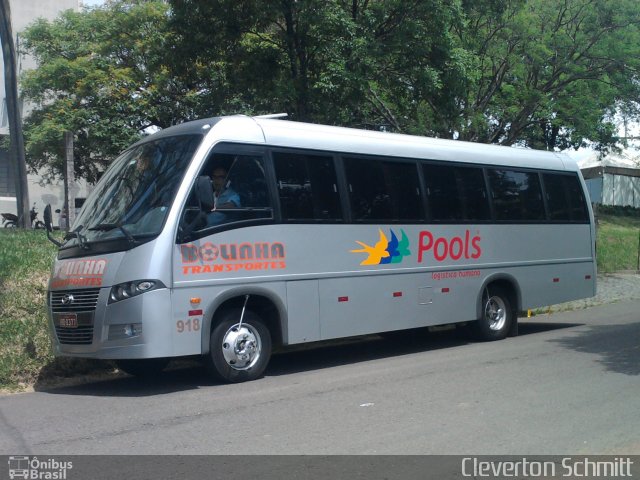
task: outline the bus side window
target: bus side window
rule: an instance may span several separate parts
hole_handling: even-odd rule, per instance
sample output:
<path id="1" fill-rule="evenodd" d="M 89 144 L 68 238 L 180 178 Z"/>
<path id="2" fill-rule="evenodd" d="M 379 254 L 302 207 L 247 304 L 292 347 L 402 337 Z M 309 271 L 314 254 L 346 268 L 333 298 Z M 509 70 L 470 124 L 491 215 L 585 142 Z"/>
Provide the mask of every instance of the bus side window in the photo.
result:
<path id="1" fill-rule="evenodd" d="M 488 169 L 488 172 L 493 203 L 497 221 L 515 222 L 545 220 L 545 214 L 541 188 L 538 173 L 503 169 Z"/>
<path id="2" fill-rule="evenodd" d="M 462 220 L 467 221 L 487 221 L 491 220 L 491 215 L 488 196 L 484 179 L 483 169 L 475 167 L 455 167 L 462 210 Z"/>
<path id="3" fill-rule="evenodd" d="M 424 213 L 420 193 L 417 167 L 414 162 L 400 161 L 385 161 L 361 158 L 345 157 L 344 161 L 352 212 L 354 221 L 373 222 L 392 222 L 397 223 L 404 222 L 413 223 L 424 220 Z"/>
<path id="4" fill-rule="evenodd" d="M 547 202 L 550 213 L 550 220 L 555 221 L 576 222 L 583 223 L 589 221 L 588 210 L 587 210 L 585 197 L 577 175 L 573 174 L 567 174 L 545 173 L 543 176 Z"/>
<path id="5" fill-rule="evenodd" d="M 257 156 L 246 156 L 236 155 L 234 158 L 228 171 L 228 184 L 237 191 L 240 197 L 240 208 L 266 208 L 271 206 L 268 195 L 262 158 Z"/>
<path id="6" fill-rule="evenodd" d="M 572 222 L 589 223 L 589 216 L 587 208 L 585 196 L 577 175 L 570 175 L 564 177 L 565 187 L 569 197 L 570 217 Z"/>
<path id="7" fill-rule="evenodd" d="M 553 174 L 543 174 L 543 179 L 550 218 L 551 221 L 570 221 L 570 213 L 568 193 L 565 188 L 565 183 L 562 178 L 567 176 L 565 175 Z"/>
<path id="8" fill-rule="evenodd" d="M 455 173 L 455 167 L 449 166 L 430 164 L 423 164 L 423 170 L 427 188 L 427 197 L 431 213 L 432 220 L 437 221 L 460 221 L 463 217 L 461 199 L 458 190 L 458 184 Z"/>
<path id="9" fill-rule="evenodd" d="M 194 191 L 190 194 L 183 216 L 183 223 L 187 225 L 191 222 L 198 221 L 195 230 L 206 230 L 212 227 L 238 222 L 244 222 L 259 219 L 273 218 L 273 212 L 270 201 L 265 177 L 264 162 L 262 156 L 254 155 L 240 155 L 216 152 L 209 157 L 199 175 L 211 177 L 213 189 L 219 189 L 216 193 L 216 204 L 218 200 L 222 206 L 217 206 L 213 211 L 203 212 L 205 219 L 198 219 L 199 206 Z"/>
<path id="10" fill-rule="evenodd" d="M 292 153 L 274 152 L 273 156 L 282 217 L 283 221 L 343 221 L 343 215 L 338 194 L 336 173 L 332 156 L 313 155 L 301 153 Z"/>

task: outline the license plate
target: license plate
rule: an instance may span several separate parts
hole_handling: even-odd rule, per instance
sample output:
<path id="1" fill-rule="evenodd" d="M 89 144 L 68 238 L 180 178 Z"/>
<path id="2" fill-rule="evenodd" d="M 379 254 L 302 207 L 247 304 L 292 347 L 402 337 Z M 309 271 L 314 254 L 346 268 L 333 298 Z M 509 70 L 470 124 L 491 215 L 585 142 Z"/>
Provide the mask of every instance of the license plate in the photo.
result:
<path id="1" fill-rule="evenodd" d="M 60 327 L 65 328 L 77 328 L 78 326 L 77 314 L 66 314 L 64 315 L 60 315 L 58 318 L 58 322 Z"/>

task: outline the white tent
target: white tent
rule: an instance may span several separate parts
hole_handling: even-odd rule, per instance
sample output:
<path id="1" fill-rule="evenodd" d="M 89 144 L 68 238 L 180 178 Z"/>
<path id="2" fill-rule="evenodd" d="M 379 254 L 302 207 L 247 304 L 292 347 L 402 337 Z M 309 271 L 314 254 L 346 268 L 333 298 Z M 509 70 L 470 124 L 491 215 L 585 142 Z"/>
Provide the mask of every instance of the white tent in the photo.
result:
<path id="1" fill-rule="evenodd" d="M 629 206 L 640 208 L 640 150 L 629 148 L 618 154 L 612 153 L 601 159 L 595 151 L 577 162 L 586 182 L 591 202 L 604 205 Z"/>

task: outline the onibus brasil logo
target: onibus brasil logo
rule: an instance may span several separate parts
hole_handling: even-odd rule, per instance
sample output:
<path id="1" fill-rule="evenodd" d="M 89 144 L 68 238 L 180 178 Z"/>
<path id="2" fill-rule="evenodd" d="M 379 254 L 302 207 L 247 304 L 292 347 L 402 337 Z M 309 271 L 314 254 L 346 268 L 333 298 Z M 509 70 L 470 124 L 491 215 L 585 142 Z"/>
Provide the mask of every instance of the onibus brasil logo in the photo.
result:
<path id="1" fill-rule="evenodd" d="M 390 241 L 381 229 L 379 230 L 379 241 L 372 246 L 360 241 L 355 241 L 363 248 L 359 249 L 350 250 L 351 253 L 366 253 L 368 256 L 359 265 L 372 265 L 400 263 L 404 257 L 410 255 L 408 236 L 402 229 L 400 241 L 394 231 L 390 229 L 391 239 Z"/>
<path id="2" fill-rule="evenodd" d="M 9 456 L 8 464 L 9 470 L 9 478 L 13 480 L 17 478 L 21 478 L 27 480 L 67 480 L 67 471 L 73 469 L 73 462 L 69 461 L 60 461 L 53 458 L 48 458 L 44 460 L 40 460 L 36 457 L 24 456 Z"/>

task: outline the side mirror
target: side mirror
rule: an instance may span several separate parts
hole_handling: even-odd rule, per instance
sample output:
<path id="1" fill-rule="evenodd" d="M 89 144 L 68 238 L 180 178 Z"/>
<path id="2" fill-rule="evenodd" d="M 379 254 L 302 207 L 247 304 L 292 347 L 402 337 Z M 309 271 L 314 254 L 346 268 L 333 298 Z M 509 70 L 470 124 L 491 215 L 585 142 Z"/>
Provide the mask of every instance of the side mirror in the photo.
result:
<path id="1" fill-rule="evenodd" d="M 196 196 L 200 205 L 202 209 L 208 212 L 213 209 L 214 205 L 214 194 L 213 189 L 210 178 L 207 176 L 200 176 L 196 179 L 195 190 Z"/>
<path id="2" fill-rule="evenodd" d="M 45 208 L 43 215 L 45 227 L 47 232 L 48 239 L 58 247 L 62 247 L 62 243 L 57 241 L 51 235 L 52 230 L 53 232 L 52 221 L 51 207 L 49 203 Z"/>
<path id="3" fill-rule="evenodd" d="M 43 213 L 44 221 L 45 226 L 48 232 L 52 232 L 53 231 L 52 224 L 52 219 L 51 206 L 49 203 L 45 208 Z"/>
<path id="4" fill-rule="evenodd" d="M 206 225 L 207 214 L 215 207 L 214 198 L 214 193 L 210 178 L 205 175 L 197 177 L 194 187 L 194 193 L 200 209 L 194 218 L 187 219 L 187 217 L 183 218 L 183 223 L 180 229 L 179 237 L 181 242 L 187 241 L 190 237 L 192 232 L 198 225 L 202 226 Z"/>

